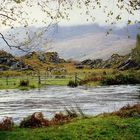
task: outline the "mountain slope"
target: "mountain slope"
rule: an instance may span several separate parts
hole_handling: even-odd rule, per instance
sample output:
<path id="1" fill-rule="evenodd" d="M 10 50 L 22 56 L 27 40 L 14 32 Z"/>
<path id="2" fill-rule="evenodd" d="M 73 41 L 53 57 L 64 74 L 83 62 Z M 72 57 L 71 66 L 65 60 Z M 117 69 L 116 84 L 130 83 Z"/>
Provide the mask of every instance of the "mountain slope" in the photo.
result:
<path id="1" fill-rule="evenodd" d="M 61 56 L 68 59 L 69 58 L 71 58 L 80 60 L 89 59 L 87 58 L 95 59 L 100 58 L 105 59 L 109 58 L 112 54 L 117 53 L 123 55 L 127 54 L 131 52 L 131 49 L 133 49 L 135 45 L 135 39 L 124 37 L 120 38 L 118 35 L 112 34 L 108 36 L 105 35 L 105 33 L 100 32 L 98 33 L 92 33 L 80 36 L 74 37 L 73 38 L 64 40 L 58 41 L 53 44 L 52 45 L 52 49 L 51 47 L 50 51 L 57 51 L 60 55 Z"/>

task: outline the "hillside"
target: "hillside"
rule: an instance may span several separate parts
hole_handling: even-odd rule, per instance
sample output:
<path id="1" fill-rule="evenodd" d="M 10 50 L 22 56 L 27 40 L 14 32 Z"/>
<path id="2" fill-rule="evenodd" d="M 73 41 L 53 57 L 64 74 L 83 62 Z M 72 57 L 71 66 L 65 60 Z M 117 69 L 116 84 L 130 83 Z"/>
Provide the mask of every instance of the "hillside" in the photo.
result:
<path id="1" fill-rule="evenodd" d="M 70 59 L 66 61 L 65 59 L 61 58 L 60 57 L 57 52 L 32 52 L 20 57 L 13 56 L 12 54 L 8 53 L 5 51 L 0 51 L 0 70 L 36 70 L 34 71 L 38 70 L 57 69 L 64 67 L 64 64 L 68 66 L 69 65 L 70 65 L 76 68 L 86 68 L 91 69 L 96 68 L 94 69 L 100 68 L 98 69 L 111 68 L 115 68 L 123 70 L 131 68 L 137 68 L 138 65 L 136 61 L 135 63 L 134 49 L 133 52 L 131 49 L 130 53 L 125 54 L 126 52 L 121 55 L 117 53 L 114 53 L 106 59 L 104 59 L 96 52 L 95 52 L 98 56 L 100 58 L 96 58 L 93 52 L 94 58 L 93 56 L 90 60 L 87 54 L 82 61 L 77 61 L 73 59 L 70 60 Z M 109 49 L 108 47 L 107 51 Z M 109 51 L 106 52 L 109 53 Z M 104 55 L 104 53 L 101 54 Z"/>
<path id="2" fill-rule="evenodd" d="M 138 65 L 132 57 L 133 53 L 132 52 L 126 55 L 122 55 L 114 54 L 109 58 L 107 60 L 99 59 L 93 59 L 95 60 L 88 59 L 81 61 L 81 63 L 80 64 L 86 67 L 91 68 L 96 68 L 94 69 L 100 68 L 102 69 L 107 68 L 111 68 L 123 70 L 134 68 L 137 68 Z"/>
<path id="3" fill-rule="evenodd" d="M 41 53 L 33 52 L 24 56 L 20 57 L 13 56 L 12 54 L 8 53 L 5 51 L 0 51 L 0 69 L 1 71 L 6 70 L 33 70 L 44 69 L 48 67 L 50 65 L 61 63 L 63 63 L 66 61 L 63 59 L 59 58 L 58 53 L 54 52 Z"/>
<path id="4" fill-rule="evenodd" d="M 117 35 L 114 35 L 112 34 L 108 36 L 105 35 L 105 33 L 90 33 L 92 34 L 87 34 L 82 36 L 80 35 L 76 37 L 71 38 L 71 39 L 59 41 L 53 44 L 52 45 L 52 49 L 49 50 L 52 51 L 57 51 L 62 57 L 67 58 L 65 59 L 72 58 L 78 60 L 82 60 L 90 58 L 91 59 L 97 59 L 99 58 L 104 59 L 108 59 L 112 54 L 117 53 L 121 55 L 129 54 L 134 47 L 135 45 L 135 40 L 133 39 L 129 39 L 126 37 L 119 38 Z"/>
<path id="5" fill-rule="evenodd" d="M 26 66 L 22 60 L 16 57 L 15 57 L 11 54 L 4 51 L 0 51 L 0 71 L 7 70 L 11 69 L 9 70 L 11 70 L 28 69 L 29 67 L 27 65 Z"/>

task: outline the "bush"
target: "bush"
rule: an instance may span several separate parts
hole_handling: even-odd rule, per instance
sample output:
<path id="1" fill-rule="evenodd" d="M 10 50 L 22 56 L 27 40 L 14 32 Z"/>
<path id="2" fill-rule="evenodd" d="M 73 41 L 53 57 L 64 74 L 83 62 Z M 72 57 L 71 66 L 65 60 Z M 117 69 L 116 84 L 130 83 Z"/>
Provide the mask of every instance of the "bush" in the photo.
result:
<path id="1" fill-rule="evenodd" d="M 34 85 L 30 85 L 30 89 L 31 88 L 33 89 L 37 87 Z"/>
<path id="2" fill-rule="evenodd" d="M 107 75 L 107 72 L 105 71 L 103 71 L 103 75 Z"/>
<path id="3" fill-rule="evenodd" d="M 139 84 L 140 83 L 140 79 L 139 75 L 138 75 L 134 73 L 130 73 L 128 74 L 120 74 L 108 76 L 104 76 L 101 81 L 102 84 L 105 85 L 114 85 L 129 84 Z"/>
<path id="4" fill-rule="evenodd" d="M 42 113 L 41 112 L 37 112 L 25 118 L 21 121 L 20 126 L 22 128 L 32 128 L 45 127 L 53 125 L 68 123 L 70 120 L 76 117 L 78 117 L 78 113 L 77 112 L 73 110 L 69 110 L 67 109 L 65 114 L 64 114 L 60 112 L 61 113 L 56 113 L 52 119 L 50 120 L 45 119 Z"/>
<path id="5" fill-rule="evenodd" d="M 64 114 L 60 112 L 60 113 L 55 114 L 55 115 L 51 121 L 50 122 L 51 125 L 63 124 L 69 122 L 71 118 L 67 115 L 64 115 Z"/>
<path id="6" fill-rule="evenodd" d="M 49 126 L 49 121 L 46 119 L 44 119 L 43 114 L 41 112 L 37 112 L 33 114 L 32 115 L 27 117 L 22 120 L 24 121 L 21 121 L 20 126 L 20 127 L 27 128 L 34 128 L 38 127 Z"/>
<path id="7" fill-rule="evenodd" d="M 50 121 L 51 126 L 52 125 L 59 124 L 63 124 L 69 122 L 70 122 L 70 120 L 79 116 L 84 117 L 85 117 L 85 115 L 79 107 L 75 108 L 72 107 L 68 109 L 68 108 L 65 107 L 65 114 L 61 113 L 62 112 L 55 114 L 54 118 Z"/>
<path id="8" fill-rule="evenodd" d="M 70 80 L 67 86 L 72 87 L 77 87 L 78 85 L 79 84 L 74 81 Z"/>
<path id="9" fill-rule="evenodd" d="M 2 121 L 1 123 L 0 121 L 0 131 L 6 131 L 11 130 L 14 124 L 12 118 L 8 117 L 5 117 Z"/>
<path id="10" fill-rule="evenodd" d="M 25 87 L 29 86 L 29 80 L 21 80 L 19 86 L 24 86 Z"/>
<path id="11" fill-rule="evenodd" d="M 138 34 L 136 40 L 136 46 L 132 52 L 133 54 L 133 58 L 136 62 L 137 63 L 139 68 L 140 68 L 140 34 Z"/>

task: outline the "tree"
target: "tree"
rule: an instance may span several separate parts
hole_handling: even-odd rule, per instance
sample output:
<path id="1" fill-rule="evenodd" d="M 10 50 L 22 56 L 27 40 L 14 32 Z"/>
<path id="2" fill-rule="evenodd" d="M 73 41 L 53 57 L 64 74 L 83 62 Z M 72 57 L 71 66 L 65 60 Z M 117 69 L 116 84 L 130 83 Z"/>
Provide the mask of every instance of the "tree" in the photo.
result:
<path id="1" fill-rule="evenodd" d="M 33 24 L 38 22 L 40 21 L 36 19 L 31 17 L 30 16 L 29 8 L 36 6 L 40 9 L 40 13 L 36 13 L 39 15 L 43 14 L 44 18 L 42 21 L 43 25 L 44 23 L 45 28 L 40 29 L 39 34 L 33 33 L 35 34 L 31 37 L 27 28 L 27 33 L 25 38 L 24 41 L 20 42 L 14 37 L 17 35 L 9 33 L 8 37 L 4 35 L 0 31 L 0 35 L 3 40 L 7 45 L 10 48 L 16 48 L 25 51 L 25 50 L 29 51 L 28 45 L 35 41 L 36 38 L 41 38 L 43 34 L 47 32 L 49 28 L 53 25 L 57 25 L 60 20 L 63 19 L 69 20 L 70 18 L 69 14 L 71 10 L 73 10 L 75 7 L 81 9 L 81 14 L 86 14 L 87 18 L 87 22 L 90 19 L 95 20 L 95 14 L 99 14 L 94 12 L 97 8 L 101 8 L 106 15 L 105 23 L 106 21 L 112 25 L 115 24 L 120 20 L 123 18 L 121 14 L 124 10 L 130 15 L 134 15 L 135 12 L 140 10 L 140 0 L 108 0 L 110 1 L 102 0 L 0 0 L 0 25 L 9 26 L 12 30 L 15 26 L 22 26 L 26 28 L 31 24 Z M 113 11 L 114 7 L 116 7 L 121 11 L 117 14 Z M 127 23 L 128 25 L 132 23 L 131 18 L 130 20 L 128 16 L 128 19 Z M 136 23 L 139 23 L 140 21 L 135 20 Z M 108 6 L 112 3 L 113 7 Z M 12 40 L 12 44 L 8 42 Z"/>
<path id="2" fill-rule="evenodd" d="M 140 66 L 140 34 L 137 35 L 136 43 L 136 47 L 134 51 L 135 51 L 135 58 L 138 65 Z"/>

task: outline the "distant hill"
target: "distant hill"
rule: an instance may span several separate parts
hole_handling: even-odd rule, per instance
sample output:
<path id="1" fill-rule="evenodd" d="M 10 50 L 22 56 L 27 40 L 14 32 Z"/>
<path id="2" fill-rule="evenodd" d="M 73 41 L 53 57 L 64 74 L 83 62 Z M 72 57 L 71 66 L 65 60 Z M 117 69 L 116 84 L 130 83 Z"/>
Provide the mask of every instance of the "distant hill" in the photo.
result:
<path id="1" fill-rule="evenodd" d="M 136 36 L 140 31 L 138 28 L 140 26 L 137 24 L 128 26 L 128 28 L 124 27 L 122 28 L 112 27 L 113 29 L 112 33 L 111 33 L 107 36 L 106 37 L 106 33 L 110 27 L 104 26 L 100 26 L 96 24 L 92 24 L 94 25 L 86 25 L 67 27 L 58 27 L 57 31 L 54 36 L 55 40 L 54 43 L 51 44 L 50 51 L 56 51 L 63 57 L 67 59 L 71 58 L 79 60 L 90 59 L 95 59 L 99 58 L 104 59 L 108 59 L 112 54 L 117 53 L 121 55 L 123 55 L 127 54 L 131 52 L 131 49 L 133 49 L 135 45 L 135 40 Z M 130 36 L 130 38 L 127 37 Z"/>
<path id="2" fill-rule="evenodd" d="M 104 33 L 91 33 L 89 34 L 84 35 L 86 36 L 81 36 L 73 38 L 69 40 L 62 41 L 55 43 L 52 45 L 52 49 L 49 50 L 52 51 L 56 51 L 63 57 L 67 59 L 72 58 L 78 60 L 82 60 L 90 58 L 91 59 L 97 59 L 99 58 L 104 59 L 108 59 L 112 54 L 117 53 L 121 55 L 129 54 L 134 47 L 135 45 L 135 39 L 128 39 L 127 37 L 123 37 L 121 38 L 117 35 L 111 34 L 111 35 L 106 37 Z"/>

